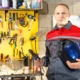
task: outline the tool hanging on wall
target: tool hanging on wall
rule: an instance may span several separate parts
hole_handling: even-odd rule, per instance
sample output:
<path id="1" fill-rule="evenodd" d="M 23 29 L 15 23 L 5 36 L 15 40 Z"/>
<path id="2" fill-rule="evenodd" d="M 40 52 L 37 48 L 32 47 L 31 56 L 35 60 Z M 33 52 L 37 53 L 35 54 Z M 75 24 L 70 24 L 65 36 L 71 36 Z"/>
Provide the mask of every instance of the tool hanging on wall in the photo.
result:
<path id="1" fill-rule="evenodd" d="M 35 22 L 35 16 L 34 16 L 30 14 L 31 15 L 27 15 L 29 19 L 33 19 Z"/>
<path id="2" fill-rule="evenodd" d="M 26 55 L 25 57 L 22 46 L 21 48 L 20 57 L 21 55 L 22 54 L 24 58 L 24 66 L 29 66 L 30 62 L 29 60 L 29 56 Z"/>
<path id="3" fill-rule="evenodd" d="M 6 32 L 1 31 L 0 36 L 0 44 L 5 38 L 6 40 Z"/>
<path id="4" fill-rule="evenodd" d="M 34 41 L 34 44 L 32 44 L 32 48 L 34 46 L 34 51 L 35 51 L 35 53 L 37 53 L 37 45 L 36 44 L 37 42 L 36 42 L 37 41 L 38 35 L 40 38 L 43 34 L 46 34 L 46 31 L 40 31 L 35 33 L 36 34 L 30 37 L 31 43 L 32 43 L 32 41 Z M 35 45 L 34 45 L 35 44 Z"/>
<path id="5" fill-rule="evenodd" d="M 36 54 L 37 52 L 36 44 L 36 40 L 38 33 L 36 33 L 36 35 L 31 37 L 30 39 L 31 41 L 35 41 L 34 44 L 35 42 L 34 49 L 36 50 L 34 50 Z"/>
<path id="6" fill-rule="evenodd" d="M 8 29 L 7 33 L 7 37 L 10 37 L 10 30 Z"/>
<path id="7" fill-rule="evenodd" d="M 22 29 L 18 30 L 20 31 L 20 44 L 22 47 L 24 43 L 24 39 L 22 35 Z"/>
<path id="8" fill-rule="evenodd" d="M 19 22 L 22 27 L 26 27 L 28 25 L 27 20 L 25 23 L 25 17 L 27 16 L 21 13 L 20 15 Z"/>
<path id="9" fill-rule="evenodd" d="M 21 51 L 19 51 L 19 57 L 21 60 Z"/>
<path id="10" fill-rule="evenodd" d="M 14 47 L 14 51 L 13 55 L 15 58 L 15 52 L 17 45 L 17 36 L 19 35 L 16 34 L 13 36 L 14 40 L 13 38 Z"/>
<path id="11" fill-rule="evenodd" d="M 23 56 L 24 57 L 25 57 L 22 46 L 21 48 L 21 52 Z"/>
<path id="12" fill-rule="evenodd" d="M 11 31 L 12 29 L 13 31 L 12 26 L 12 15 L 10 11 L 8 19 L 8 27 L 7 36 L 10 37 Z"/>
<path id="13" fill-rule="evenodd" d="M 17 46 L 16 39 L 14 39 L 13 41 L 14 45 L 13 43 L 14 46 L 13 51 L 13 55 L 15 58 L 16 54 L 15 56 L 16 52 L 16 48 Z"/>
<path id="14" fill-rule="evenodd" d="M 3 40 L 6 39 L 6 32 L 3 32 Z"/>
<path id="15" fill-rule="evenodd" d="M 29 29 L 28 27 L 28 31 L 30 31 L 32 27 L 33 22 L 36 21 L 36 17 L 35 14 L 38 12 L 36 11 L 35 10 L 34 15 L 30 15 L 32 14 L 27 15 L 28 17 L 28 24 L 30 24 Z M 32 21 L 31 22 L 31 20 L 32 20 Z"/>
<path id="16" fill-rule="evenodd" d="M 2 41 L 1 33 L 0 34 L 0 45 Z"/>
<path id="17" fill-rule="evenodd" d="M 6 20 L 7 16 L 8 10 L 5 10 L 5 21 L 7 21 L 7 18 Z M 10 1 L 11 1 L 12 0 L 10 0 Z"/>
<path id="18" fill-rule="evenodd" d="M 2 41 L 0 37 L 0 45 Z"/>
<path id="19" fill-rule="evenodd" d="M 14 27 L 15 30 L 18 30 L 18 13 L 13 13 L 13 15 Z"/>
<path id="20" fill-rule="evenodd" d="M 3 38 L 3 31 L 1 31 L 1 38 Z"/>
<path id="21" fill-rule="evenodd" d="M 8 28 L 9 30 L 13 30 L 12 25 L 12 13 L 10 11 L 8 21 Z"/>
<path id="22" fill-rule="evenodd" d="M 12 35 L 14 36 L 10 39 L 9 44 L 11 44 L 12 40 L 15 45 L 14 46 L 16 49 L 17 43 L 16 45 L 17 39 L 18 34 L 14 34 L 16 35 Z"/>
<path id="23" fill-rule="evenodd" d="M 5 59 L 5 62 L 10 62 L 11 60 L 10 56 L 8 55 L 6 55 L 4 59 Z"/>
<path id="24" fill-rule="evenodd" d="M 13 57 L 15 57 L 15 48 L 13 48 Z"/>
<path id="25" fill-rule="evenodd" d="M 31 15 L 28 15 L 28 22 L 29 26 L 28 30 L 30 31 L 32 27 L 32 25 L 35 20 L 35 16 Z"/>
<path id="26" fill-rule="evenodd" d="M 1 14 L 0 16 L 0 22 L 3 29 L 3 22 Z"/>
<path id="27" fill-rule="evenodd" d="M 14 24 L 15 30 L 18 30 L 18 13 L 15 13 L 15 23 Z"/>
<path id="28" fill-rule="evenodd" d="M 1 56 L 1 60 L 2 62 L 4 58 L 4 54 L 2 52 L 0 56 Z"/>
<path id="29" fill-rule="evenodd" d="M 17 36 L 19 35 L 16 34 L 14 35 L 13 36 L 10 40 L 9 42 L 10 46 L 12 41 L 13 41 L 14 48 L 13 49 L 13 55 L 15 58 L 15 50 L 17 46 Z"/>
<path id="30" fill-rule="evenodd" d="M 20 47 L 21 51 L 19 51 L 19 57 L 20 59 L 22 54 L 23 56 L 24 58 L 25 56 L 23 52 L 23 47 L 22 47 L 24 43 L 24 38 L 22 36 L 22 29 L 19 30 L 20 40 Z"/>

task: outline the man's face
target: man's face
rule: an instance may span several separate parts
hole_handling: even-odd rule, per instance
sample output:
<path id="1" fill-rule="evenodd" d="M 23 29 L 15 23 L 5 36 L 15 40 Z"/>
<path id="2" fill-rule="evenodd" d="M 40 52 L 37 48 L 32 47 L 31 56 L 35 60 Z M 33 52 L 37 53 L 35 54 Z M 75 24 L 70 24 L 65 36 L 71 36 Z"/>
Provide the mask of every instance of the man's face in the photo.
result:
<path id="1" fill-rule="evenodd" d="M 68 20 L 70 16 L 69 10 L 64 6 L 62 5 L 58 5 L 60 6 L 57 6 L 54 12 L 54 16 L 56 20 L 58 27 L 66 25 L 68 22 Z"/>

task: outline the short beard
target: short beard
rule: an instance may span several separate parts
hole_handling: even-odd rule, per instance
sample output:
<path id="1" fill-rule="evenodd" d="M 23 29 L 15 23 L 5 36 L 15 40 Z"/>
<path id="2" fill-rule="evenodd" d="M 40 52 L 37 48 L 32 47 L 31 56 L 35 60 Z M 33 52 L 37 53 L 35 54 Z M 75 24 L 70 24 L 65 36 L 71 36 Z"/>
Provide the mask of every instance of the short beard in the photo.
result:
<path id="1" fill-rule="evenodd" d="M 65 24 L 59 24 L 58 27 L 61 28 L 65 26 L 68 22 Z"/>

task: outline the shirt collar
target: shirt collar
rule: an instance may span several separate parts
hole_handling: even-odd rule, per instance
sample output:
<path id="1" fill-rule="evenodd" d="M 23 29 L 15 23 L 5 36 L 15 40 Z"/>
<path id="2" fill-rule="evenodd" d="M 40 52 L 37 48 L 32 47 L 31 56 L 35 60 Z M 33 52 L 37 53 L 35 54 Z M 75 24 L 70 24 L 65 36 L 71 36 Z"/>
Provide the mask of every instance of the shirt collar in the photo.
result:
<path id="1" fill-rule="evenodd" d="M 72 24 L 69 20 L 68 23 L 63 27 L 66 28 L 68 30 L 69 29 L 71 29 L 69 28 L 73 25 Z M 57 26 L 57 24 L 54 28 L 54 30 L 59 29 Z"/>

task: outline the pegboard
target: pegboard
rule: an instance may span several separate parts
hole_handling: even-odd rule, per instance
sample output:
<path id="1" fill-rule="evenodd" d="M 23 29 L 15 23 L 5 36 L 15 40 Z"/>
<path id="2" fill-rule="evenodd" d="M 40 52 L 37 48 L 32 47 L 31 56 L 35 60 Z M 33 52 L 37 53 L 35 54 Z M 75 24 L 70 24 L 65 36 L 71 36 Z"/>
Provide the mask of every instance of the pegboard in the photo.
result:
<path id="1" fill-rule="evenodd" d="M 31 57 L 31 56 L 28 50 L 31 49 L 36 53 L 38 53 L 38 37 L 35 38 L 37 39 L 31 40 L 31 38 L 37 34 L 38 30 L 38 13 L 35 11 L 28 11 L 24 10 L 26 11 L 23 11 L 19 10 L 21 11 L 13 10 L 14 11 L 10 10 L 9 12 L 9 9 L 6 13 L 4 10 L 1 10 L 0 13 L 0 61 L 4 61 L 4 63 L 7 59 L 11 60 L 9 59 L 21 59 L 25 56 L 27 55 Z M 21 41 L 22 39 L 22 43 Z"/>

